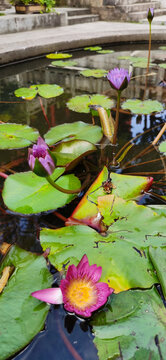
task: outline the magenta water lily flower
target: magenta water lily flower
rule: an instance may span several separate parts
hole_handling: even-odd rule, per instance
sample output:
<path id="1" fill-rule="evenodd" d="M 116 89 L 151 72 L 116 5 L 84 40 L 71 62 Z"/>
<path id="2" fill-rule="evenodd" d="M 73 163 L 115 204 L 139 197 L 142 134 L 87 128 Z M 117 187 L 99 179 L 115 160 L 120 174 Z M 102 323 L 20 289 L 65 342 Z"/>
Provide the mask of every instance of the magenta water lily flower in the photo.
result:
<path id="1" fill-rule="evenodd" d="M 152 22 L 154 15 L 154 9 L 153 8 L 149 8 L 147 12 L 147 18 L 149 22 Z"/>
<path id="2" fill-rule="evenodd" d="M 130 76 L 128 70 L 123 68 L 114 68 L 114 69 L 109 71 L 107 75 L 107 79 L 108 79 L 110 84 L 112 88 L 118 91 L 122 91 L 123 90 L 127 87 L 130 80 Z"/>
<path id="3" fill-rule="evenodd" d="M 33 145 L 33 147 L 28 149 L 28 162 L 31 169 L 34 172 L 39 176 L 45 177 L 52 174 L 55 168 L 55 164 L 49 152 L 49 148 L 48 147 L 44 140 L 40 137 L 39 136 L 37 143 L 38 144 Z"/>
<path id="4" fill-rule="evenodd" d="M 81 260 L 77 266 L 71 265 L 69 266 L 67 271 L 66 278 L 61 280 L 60 288 L 51 288 L 37 291 L 32 293 L 31 295 L 36 298 L 40 300 L 53 304 L 60 304 L 64 303 L 64 308 L 69 312 L 74 313 L 80 316 L 85 317 L 90 317 L 92 314 L 92 312 L 98 309 L 105 304 L 109 295 L 111 295 L 114 289 L 110 288 L 107 283 L 99 282 L 101 275 L 102 271 L 102 267 L 95 264 L 90 266 L 86 255 L 84 255 Z"/>

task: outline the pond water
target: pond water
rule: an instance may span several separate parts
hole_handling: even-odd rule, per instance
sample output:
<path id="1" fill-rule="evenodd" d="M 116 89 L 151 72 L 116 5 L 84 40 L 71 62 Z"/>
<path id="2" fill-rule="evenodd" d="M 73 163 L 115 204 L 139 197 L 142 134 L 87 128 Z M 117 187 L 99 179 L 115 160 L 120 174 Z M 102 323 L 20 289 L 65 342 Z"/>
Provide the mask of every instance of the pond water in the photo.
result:
<path id="1" fill-rule="evenodd" d="M 59 97 L 48 99 L 41 99 L 51 126 L 80 121 L 90 124 L 92 120 L 90 114 L 77 113 L 68 109 L 66 103 L 72 97 L 83 94 L 104 94 L 116 101 L 116 92 L 110 87 L 106 78 L 83 77 L 79 73 L 83 68 L 102 69 L 110 70 L 115 67 L 129 68 L 129 60 L 118 59 L 123 56 L 129 56 L 147 57 L 147 44 L 140 45 L 130 44 L 129 46 L 119 45 L 113 47 L 109 46 L 104 49 L 115 50 L 110 54 L 99 54 L 94 52 L 79 50 L 70 52 L 77 62 L 77 66 L 62 68 L 53 66 L 50 59 L 42 58 L 0 68 L 0 102 L 1 108 L 0 121 L 9 123 L 26 124 L 39 130 L 41 137 L 48 131 L 48 124 L 45 120 L 38 97 L 31 101 L 27 101 L 15 97 L 14 91 L 21 87 L 28 87 L 34 84 L 57 84 L 64 88 L 64 93 Z M 125 143 L 136 137 L 132 151 L 127 154 L 116 171 L 119 173 L 135 175 L 152 176 L 154 180 L 153 186 L 149 192 L 141 197 L 139 204 L 165 204 L 165 199 L 160 197 L 165 195 L 166 165 L 164 157 L 160 155 L 157 147 L 152 151 L 137 158 L 137 154 L 143 151 L 156 137 L 166 119 L 166 111 L 164 110 L 160 113 L 149 115 L 135 115 L 125 111 L 121 111 L 116 152 L 120 150 Z M 97 350 L 93 343 L 93 337 L 89 320 L 85 321 L 68 314 L 64 311 L 63 306 L 51 306 L 46 322 L 44 330 L 38 334 L 30 344 L 12 359 L 19 360 L 44 359 L 73 360 L 98 360 Z M 24 249 L 36 252 L 42 252 L 38 237 L 40 227 L 57 228 L 63 226 L 64 222 L 52 212 L 31 216 L 25 216 L 17 215 L 6 209 L 1 199 L 0 225 L 1 223 L 0 243 L 4 241 L 16 243 Z M 160 44 L 152 44 L 151 61 L 156 64 L 150 69 L 154 76 L 149 76 L 147 88 L 145 85 L 146 68 L 132 67 L 134 80 L 130 84 L 122 93 L 122 103 L 127 98 L 148 99 L 157 100 L 165 105 L 166 100 L 166 88 L 157 85 L 165 78 L 165 69 L 158 67 L 157 64 L 166 62 L 166 50 L 159 50 Z M 89 172 L 90 174 L 88 184 L 78 197 L 68 205 L 57 211 L 65 217 L 69 217 L 82 196 L 92 183 L 102 169 L 104 164 L 110 164 L 112 157 L 112 147 L 108 142 L 106 147 L 99 145 L 96 153 L 88 156 L 72 170 L 83 182 Z M 14 150 L 0 150 L 0 161 L 2 169 L 8 169 L 9 163 L 9 173 L 28 170 L 27 157 L 27 148 Z M 51 265 L 50 269 L 57 284 L 59 275 Z M 100 125 L 99 117 L 95 117 L 95 124 Z M 115 108 L 112 112 L 112 116 L 115 117 Z M 1 177 L 1 188 L 4 181 Z M 166 138 L 163 134 L 162 141 Z M 14 163 L 17 158 L 18 162 Z"/>

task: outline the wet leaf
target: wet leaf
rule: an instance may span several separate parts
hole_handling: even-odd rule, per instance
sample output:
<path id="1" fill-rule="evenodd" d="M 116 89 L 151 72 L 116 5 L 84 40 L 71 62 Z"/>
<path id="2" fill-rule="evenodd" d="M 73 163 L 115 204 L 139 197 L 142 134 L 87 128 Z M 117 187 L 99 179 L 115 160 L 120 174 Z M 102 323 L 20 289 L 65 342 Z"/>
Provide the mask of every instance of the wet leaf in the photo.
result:
<path id="1" fill-rule="evenodd" d="M 52 53 L 45 56 L 50 59 L 61 59 L 73 57 L 72 56 L 71 54 L 63 53 Z"/>
<path id="2" fill-rule="evenodd" d="M 50 287 L 52 282 L 51 276 L 47 268 L 45 259 L 42 256 L 30 253 L 17 247 L 13 247 L 6 257 L 0 268 L 0 274 L 5 266 L 14 266 L 14 271 L 9 280 L 3 292 L 0 296 L 1 327 L 0 337 L 1 341 L 0 352 L 0 359 L 3 360 L 7 359 L 26 346 L 33 338 L 44 326 L 44 324 L 49 307 L 46 303 L 41 303 L 30 295 L 33 291 L 45 288 Z"/>
<path id="3" fill-rule="evenodd" d="M 29 88 L 20 88 L 14 91 L 15 96 L 20 97 L 21 97 L 26 100 L 30 100 L 34 99 L 37 94 L 45 98 L 47 98 L 56 97 L 60 95 L 65 91 L 61 87 L 55 84 L 52 85 L 48 84 L 42 84 L 38 85 L 33 85 Z"/>
<path id="4" fill-rule="evenodd" d="M 102 311 L 96 315 L 92 321 L 95 338 L 94 342 L 98 349 L 98 355 L 100 360 L 112 360 L 121 356 L 126 360 L 130 360 L 134 359 L 141 360 L 155 360 L 164 359 L 166 356 L 166 311 L 159 295 L 155 289 L 141 291 L 139 290 L 123 292 L 117 295 L 113 294 L 110 298 L 108 303 Z M 159 354 L 159 348 L 161 353 L 161 358 Z"/>
<path id="5" fill-rule="evenodd" d="M 149 252 L 150 258 L 155 269 L 161 285 L 165 299 L 166 299 L 166 245 L 165 248 L 159 248 L 161 247 L 155 248 L 151 247 L 149 248 Z"/>
<path id="6" fill-rule="evenodd" d="M 39 135 L 38 131 L 37 130 L 26 125 L 7 123 L 5 124 L 0 124 L 0 149 L 12 149 L 21 148 L 29 146 L 34 142 L 36 141 Z"/>
<path id="7" fill-rule="evenodd" d="M 26 88 L 22 87 L 24 88 L 20 88 L 14 91 L 14 93 L 16 97 L 20 97 L 27 100 L 31 100 L 35 98 L 37 94 L 37 89 L 33 88 L 35 89 L 30 88 Z"/>
<path id="8" fill-rule="evenodd" d="M 126 109 L 131 111 L 132 113 L 137 114 L 150 114 L 154 112 L 159 112 L 163 111 L 163 105 L 159 102 L 155 100 L 147 100 L 143 101 L 136 99 L 134 100 L 130 99 L 128 100 L 122 104 L 122 108 L 126 110 Z"/>
<path id="9" fill-rule="evenodd" d="M 51 248 L 49 258 L 50 262 L 59 270 L 62 270 L 63 265 L 67 263 L 66 269 L 69 264 L 73 264 L 77 265 L 81 258 L 85 253 L 88 257 L 90 264 L 96 263 L 98 266 L 102 266 L 102 274 L 101 281 L 107 282 L 117 292 L 137 287 L 144 288 L 149 287 L 154 283 L 158 281 L 154 273 L 152 265 L 148 257 L 141 256 L 138 252 L 133 249 L 133 244 L 127 242 L 120 239 L 117 240 L 117 235 L 112 234 L 107 237 L 101 236 L 98 232 L 91 228 L 83 225 L 73 225 L 54 230 L 46 229 L 42 229 L 40 236 L 41 245 L 44 251 L 47 247 Z"/>
<path id="10" fill-rule="evenodd" d="M 85 47 L 84 50 L 95 51 L 103 50 L 102 49 L 102 47 L 98 46 L 94 46 L 90 47 Z"/>
<path id="11" fill-rule="evenodd" d="M 51 64 L 51 65 L 59 67 L 72 67 L 78 64 L 77 63 L 76 61 L 53 61 Z"/>
<path id="12" fill-rule="evenodd" d="M 82 113 L 88 113 L 91 111 L 89 106 L 92 105 L 99 105 L 106 109 L 111 109 L 109 108 L 113 107 L 113 100 L 112 100 L 105 96 L 103 95 L 97 94 L 95 95 L 85 95 L 77 96 L 72 98 L 68 101 L 67 105 L 70 110 Z"/>
<path id="13" fill-rule="evenodd" d="M 103 135 L 102 130 L 99 126 L 95 126 L 84 123 L 85 122 L 77 121 L 79 122 L 69 123 L 65 123 L 52 128 L 45 134 L 45 140 L 48 145 L 52 145 L 55 144 L 60 141 L 79 140 L 84 140 L 90 142 L 94 144 L 99 143 Z"/>
<path id="14" fill-rule="evenodd" d="M 6 206 L 11 210 L 18 213 L 27 214 L 39 213 L 44 211 L 53 210 L 63 206 L 71 201 L 76 195 L 72 194 L 66 194 L 59 191 L 50 185 L 45 178 L 40 177 L 29 171 L 30 172 L 18 173 L 9 176 L 5 181 L 3 192 L 3 199 Z M 50 177 L 55 181 L 58 177 L 57 184 L 65 189 L 70 189 L 72 190 L 80 188 L 80 181 L 72 174 L 59 177 L 64 171 L 64 168 L 56 168 L 54 172 Z"/>
<path id="15" fill-rule="evenodd" d="M 86 141 L 80 140 L 73 140 L 71 141 L 63 142 L 57 145 L 52 153 L 54 154 L 57 160 L 57 166 L 67 166 L 65 165 L 72 163 L 74 160 L 74 163 L 80 161 L 81 158 L 86 155 L 96 150 L 96 148 L 93 144 Z"/>
<path id="16" fill-rule="evenodd" d="M 166 141 L 163 141 L 159 146 L 159 151 L 165 154 L 166 154 Z"/>
<path id="17" fill-rule="evenodd" d="M 80 74 L 86 77 L 92 77 L 99 78 L 103 77 L 107 75 L 108 71 L 103 69 L 88 69 L 80 71 Z"/>

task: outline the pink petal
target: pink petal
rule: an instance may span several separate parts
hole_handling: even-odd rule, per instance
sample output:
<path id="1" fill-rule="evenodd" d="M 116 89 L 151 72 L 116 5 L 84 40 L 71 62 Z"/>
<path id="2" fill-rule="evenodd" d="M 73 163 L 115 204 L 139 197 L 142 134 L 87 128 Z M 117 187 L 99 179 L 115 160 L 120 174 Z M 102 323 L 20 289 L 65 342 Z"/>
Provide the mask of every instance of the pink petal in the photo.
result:
<path id="1" fill-rule="evenodd" d="M 31 293 L 32 296 L 42 301 L 44 301 L 51 304 L 62 304 L 63 302 L 63 297 L 62 292 L 60 288 L 47 288 L 49 289 L 44 289 Z"/>
<path id="2" fill-rule="evenodd" d="M 74 265 L 70 265 L 68 268 L 66 275 L 66 280 L 68 281 L 72 279 L 77 279 L 77 273 L 78 273 L 77 269 Z"/>
<path id="3" fill-rule="evenodd" d="M 45 149 L 48 149 L 48 147 L 43 138 L 42 137 L 38 137 L 37 144 L 37 145 L 41 146 L 41 145 L 45 147 Z"/>
<path id="4" fill-rule="evenodd" d="M 79 271 L 83 268 L 81 267 L 85 267 L 84 266 L 87 262 L 89 265 L 89 262 L 86 254 L 85 253 L 77 266 L 77 268 Z"/>
<path id="5" fill-rule="evenodd" d="M 34 156 L 29 152 L 28 157 L 28 162 L 29 166 L 33 171 L 35 164 L 35 160 L 36 160 Z"/>

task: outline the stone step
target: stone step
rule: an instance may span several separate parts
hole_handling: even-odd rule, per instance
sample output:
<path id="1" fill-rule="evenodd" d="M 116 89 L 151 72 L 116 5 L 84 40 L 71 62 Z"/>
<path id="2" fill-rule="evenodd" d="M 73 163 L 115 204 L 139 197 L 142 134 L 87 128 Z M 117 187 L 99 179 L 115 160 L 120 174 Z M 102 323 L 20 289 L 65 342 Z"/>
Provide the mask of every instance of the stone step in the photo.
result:
<path id="1" fill-rule="evenodd" d="M 68 8 L 64 10 L 68 13 L 67 14 L 69 17 L 74 16 L 85 15 L 90 14 L 90 9 L 88 8 Z M 61 10 L 62 12 L 62 9 Z"/>
<path id="2" fill-rule="evenodd" d="M 71 25 L 83 23 L 94 22 L 99 21 L 99 15 L 95 15 L 89 14 L 91 15 L 84 15 L 72 16 L 68 17 L 68 25 Z"/>
<path id="3" fill-rule="evenodd" d="M 128 15 L 130 18 L 130 20 L 134 21 L 138 21 L 137 22 L 141 20 L 146 19 L 147 15 L 147 11 L 142 11 L 140 12 L 132 12 L 128 13 Z M 161 9 L 155 10 L 154 15 L 155 13 L 155 19 L 158 16 L 166 15 L 166 7 L 165 9 L 163 8 Z M 163 30 L 164 32 L 164 29 Z"/>
<path id="4" fill-rule="evenodd" d="M 125 13 L 133 12 L 137 13 L 135 12 L 141 12 L 146 11 L 147 13 L 148 8 L 153 7 L 154 10 L 160 8 L 160 4 L 159 3 L 155 1 L 155 2 L 152 3 L 152 2 L 145 3 L 145 2 L 140 3 L 138 2 L 134 4 L 130 4 L 124 5 L 125 4 L 121 5 L 123 4 L 119 5 L 115 5 L 118 7 L 124 8 L 123 9 Z"/>

